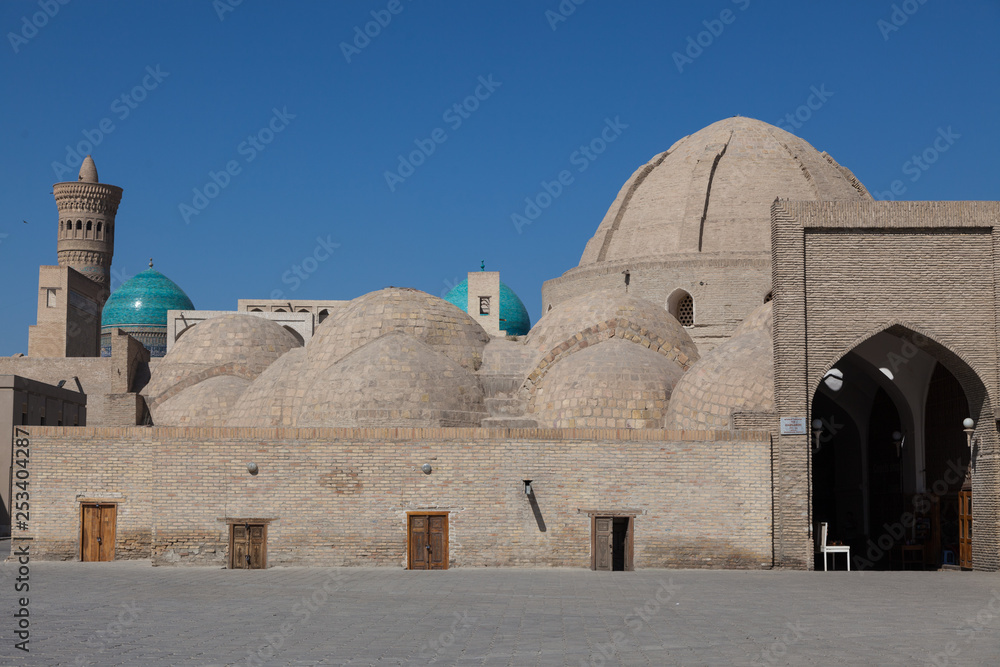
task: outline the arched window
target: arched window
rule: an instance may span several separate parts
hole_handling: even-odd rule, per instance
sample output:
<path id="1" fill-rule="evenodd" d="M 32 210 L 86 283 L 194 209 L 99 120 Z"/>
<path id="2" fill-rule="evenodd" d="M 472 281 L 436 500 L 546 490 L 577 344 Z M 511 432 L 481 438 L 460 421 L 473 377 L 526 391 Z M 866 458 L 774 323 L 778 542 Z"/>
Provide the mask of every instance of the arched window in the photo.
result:
<path id="1" fill-rule="evenodd" d="M 263 311 L 259 308 L 254 308 L 249 311 L 251 312 L 261 312 Z"/>
<path id="2" fill-rule="evenodd" d="M 86 224 L 86 229 L 85 238 L 92 238 L 93 226 L 93 221 L 88 220 Z"/>
<path id="3" fill-rule="evenodd" d="M 76 224 L 76 229 L 75 238 L 81 238 L 83 233 L 82 232 L 82 221 L 77 219 Z"/>
<path id="4" fill-rule="evenodd" d="M 326 309 L 324 309 L 319 312 L 318 317 L 318 322 L 321 323 L 329 316 L 329 311 Z"/>
<path id="5" fill-rule="evenodd" d="M 672 293 L 668 299 L 668 312 L 675 317 L 682 326 L 689 327 L 693 326 L 694 322 L 694 309 L 693 298 L 689 293 L 682 289 L 677 289 Z"/>
<path id="6" fill-rule="evenodd" d="M 773 291 L 769 291 L 765 296 L 763 302 L 765 304 L 773 300 Z"/>
<path id="7" fill-rule="evenodd" d="M 104 222 L 100 221 L 97 224 L 97 239 L 103 239 L 103 223 Z"/>

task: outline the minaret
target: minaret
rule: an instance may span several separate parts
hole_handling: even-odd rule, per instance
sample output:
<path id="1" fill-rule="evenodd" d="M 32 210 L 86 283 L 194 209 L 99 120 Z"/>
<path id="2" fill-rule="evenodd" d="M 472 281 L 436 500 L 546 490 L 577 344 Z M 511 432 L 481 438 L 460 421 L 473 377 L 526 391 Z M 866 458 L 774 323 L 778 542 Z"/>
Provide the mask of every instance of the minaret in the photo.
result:
<path id="1" fill-rule="evenodd" d="M 106 300 L 110 289 L 110 269 L 113 255 L 115 218 L 123 190 L 119 187 L 99 182 L 95 163 L 89 154 L 83 161 L 77 182 L 63 182 L 54 184 L 53 191 L 59 213 L 59 227 L 57 248 L 59 265 L 71 267 L 102 287 L 103 295 L 100 305 Z"/>

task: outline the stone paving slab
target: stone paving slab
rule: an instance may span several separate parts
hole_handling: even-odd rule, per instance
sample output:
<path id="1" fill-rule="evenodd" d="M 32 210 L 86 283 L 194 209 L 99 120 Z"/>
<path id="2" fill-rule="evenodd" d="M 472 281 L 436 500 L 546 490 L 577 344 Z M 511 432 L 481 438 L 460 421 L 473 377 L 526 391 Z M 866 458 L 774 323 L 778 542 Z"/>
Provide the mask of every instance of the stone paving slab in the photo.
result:
<path id="1" fill-rule="evenodd" d="M 467 666 L 598 665 L 1000 665 L 1000 574 L 976 573 L 647 570 L 630 573 L 601 573 L 571 569 L 457 569 L 444 572 L 414 572 L 385 568 L 275 568 L 262 571 L 153 567 L 147 562 L 84 563 L 30 562 L 30 654 L 15 649 L 18 565 L 10 561 L 0 563 L 0 665 L 191 665 L 458 665 Z"/>

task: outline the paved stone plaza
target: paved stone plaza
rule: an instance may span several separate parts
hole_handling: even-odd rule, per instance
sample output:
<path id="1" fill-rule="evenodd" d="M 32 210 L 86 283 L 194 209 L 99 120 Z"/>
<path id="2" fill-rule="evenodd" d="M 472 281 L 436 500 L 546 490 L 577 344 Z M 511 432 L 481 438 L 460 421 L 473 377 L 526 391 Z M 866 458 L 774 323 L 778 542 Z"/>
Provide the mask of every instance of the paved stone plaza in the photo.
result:
<path id="1" fill-rule="evenodd" d="M 7 665 L 667 665 L 926 665 L 1000 665 L 1000 575 L 983 573 L 851 572 L 646 570 L 632 573 L 604 573 L 566 569 L 459 569 L 437 572 L 350 568 L 276 568 L 262 571 L 153 567 L 147 562 L 82 563 L 36 562 L 30 563 L 30 655 L 14 649 L 16 563 L 0 562 L 2 610 L 0 664 Z"/>

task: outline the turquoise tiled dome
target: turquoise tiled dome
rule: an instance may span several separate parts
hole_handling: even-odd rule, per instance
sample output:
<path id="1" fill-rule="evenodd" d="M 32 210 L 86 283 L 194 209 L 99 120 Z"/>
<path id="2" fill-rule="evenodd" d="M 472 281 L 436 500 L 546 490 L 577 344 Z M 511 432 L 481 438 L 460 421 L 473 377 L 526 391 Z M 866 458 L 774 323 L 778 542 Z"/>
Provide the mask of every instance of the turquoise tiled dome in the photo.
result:
<path id="1" fill-rule="evenodd" d="M 116 329 L 121 329 L 141 341 L 154 357 L 163 357 L 166 352 L 167 310 L 194 310 L 194 305 L 182 289 L 168 278 L 156 270 L 149 268 L 125 282 L 111 295 L 104 307 L 102 315 L 102 356 L 110 356 L 110 335 Z"/>
<path id="2" fill-rule="evenodd" d="M 530 318 L 524 305 L 516 293 L 501 281 L 500 286 L 500 328 L 508 335 L 526 335 L 530 329 Z M 445 295 L 445 299 L 463 311 L 467 311 L 468 295 L 468 280 L 466 279 L 454 287 Z"/>

